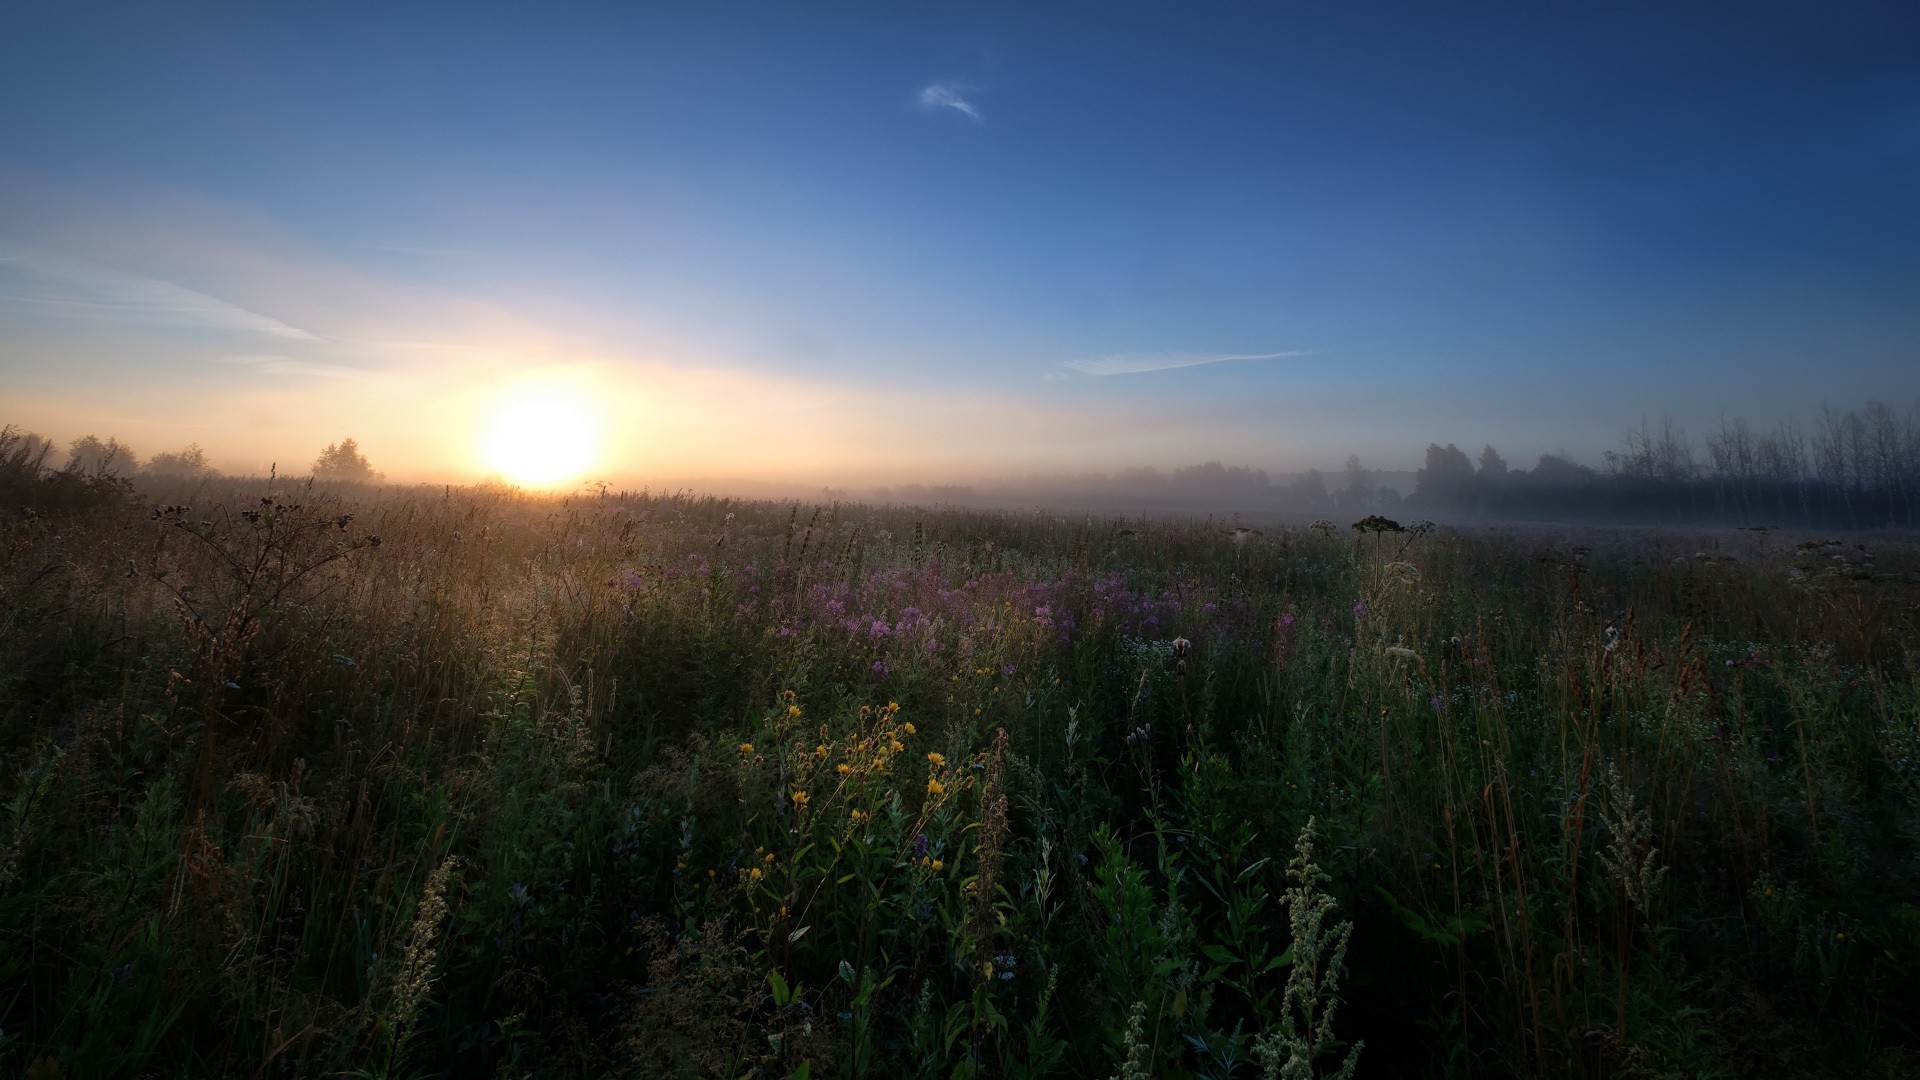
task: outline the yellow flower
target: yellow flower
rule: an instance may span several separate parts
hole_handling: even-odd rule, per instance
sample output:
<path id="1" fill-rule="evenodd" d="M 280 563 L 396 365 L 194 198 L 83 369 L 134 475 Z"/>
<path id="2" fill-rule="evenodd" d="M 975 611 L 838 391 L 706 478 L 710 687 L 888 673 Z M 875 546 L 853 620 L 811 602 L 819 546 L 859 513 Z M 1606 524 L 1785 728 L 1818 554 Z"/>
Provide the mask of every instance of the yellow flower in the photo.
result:
<path id="1" fill-rule="evenodd" d="M 794 701 L 796 696 L 795 692 L 789 689 L 782 692 L 782 699 L 785 701 L 790 702 Z"/>
<path id="2" fill-rule="evenodd" d="M 944 868 L 944 864 L 942 860 L 938 859 L 933 859 L 930 865 L 932 870 L 939 871 Z"/>
<path id="3" fill-rule="evenodd" d="M 917 733 L 916 727 L 910 722 L 903 723 L 903 729 L 909 736 Z"/>
<path id="4" fill-rule="evenodd" d="M 796 704 L 787 706 L 787 715 L 794 718 L 797 718 L 802 715 L 802 709 Z"/>
<path id="5" fill-rule="evenodd" d="M 897 753 L 904 750 L 904 745 L 896 740 L 891 742 L 889 747 L 890 751 Z"/>
<path id="6" fill-rule="evenodd" d="M 748 875 L 751 880 L 757 881 L 763 878 L 763 872 L 759 867 L 755 867 L 750 870 Z"/>
<path id="7" fill-rule="evenodd" d="M 775 853 L 769 852 L 764 855 L 763 861 L 769 864 L 773 863 L 776 858 Z"/>
<path id="8" fill-rule="evenodd" d="M 850 812 L 850 817 L 853 823 L 858 824 L 863 823 L 870 815 L 858 809 L 855 809 Z"/>
<path id="9" fill-rule="evenodd" d="M 852 770 L 850 764 L 843 762 L 837 766 L 836 770 L 839 775 L 845 776 L 850 774 Z"/>
<path id="10" fill-rule="evenodd" d="M 943 754 L 936 752 L 931 752 L 927 754 L 927 760 L 936 768 L 944 768 L 946 763 Z"/>
<path id="11" fill-rule="evenodd" d="M 819 744 L 814 751 L 815 756 L 825 758 L 829 752 L 828 747 L 824 744 Z"/>
<path id="12" fill-rule="evenodd" d="M 804 809 L 807 805 L 809 801 L 809 796 L 807 792 L 803 790 L 797 790 L 792 793 L 792 799 L 797 808 Z"/>
<path id="13" fill-rule="evenodd" d="M 944 785 L 937 779 L 929 779 L 927 786 L 927 790 L 930 795 L 941 795 L 944 791 Z"/>
<path id="14" fill-rule="evenodd" d="M 754 752 L 754 745 L 750 742 L 743 742 L 739 744 L 738 749 L 741 754 L 750 754 Z"/>
<path id="15" fill-rule="evenodd" d="M 887 707 L 887 711 L 890 713 L 897 713 L 900 709 L 899 703 L 890 701 Z"/>

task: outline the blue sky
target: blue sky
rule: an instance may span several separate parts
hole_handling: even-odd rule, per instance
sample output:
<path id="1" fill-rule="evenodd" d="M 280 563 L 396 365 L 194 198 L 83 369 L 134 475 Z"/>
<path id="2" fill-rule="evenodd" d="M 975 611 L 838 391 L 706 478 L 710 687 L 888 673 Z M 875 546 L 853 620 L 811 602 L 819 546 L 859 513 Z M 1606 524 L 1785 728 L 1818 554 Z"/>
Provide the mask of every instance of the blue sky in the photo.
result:
<path id="1" fill-rule="evenodd" d="M 195 437 L 241 468 L 353 425 L 403 473 L 459 475 L 463 432 L 486 393 L 558 372 L 611 403 L 609 425 L 648 431 L 611 444 L 609 468 L 883 474 L 883 462 L 937 477 L 1226 458 L 1274 468 L 1336 464 L 1351 448 L 1386 466 L 1413 463 L 1428 440 L 1493 441 L 1516 459 L 1563 447 L 1591 460 L 1644 412 L 1705 424 L 1725 408 L 1765 424 L 1879 396 L 1905 405 L 1920 396 L 1920 14 L 1912 4 L 1564 5 L 1215 4 L 1211 5 L 122 5 L 24 0 L 0 12 L 0 304 L 0 388 L 24 421 L 62 437 L 111 428 L 153 448 Z"/>

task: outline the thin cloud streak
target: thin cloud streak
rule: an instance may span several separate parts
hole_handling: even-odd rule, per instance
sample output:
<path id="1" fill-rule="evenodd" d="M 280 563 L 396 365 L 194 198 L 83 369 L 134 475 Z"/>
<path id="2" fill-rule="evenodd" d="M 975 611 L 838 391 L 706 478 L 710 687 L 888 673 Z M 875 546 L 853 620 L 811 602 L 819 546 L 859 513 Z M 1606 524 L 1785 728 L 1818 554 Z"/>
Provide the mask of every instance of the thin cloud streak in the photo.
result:
<path id="1" fill-rule="evenodd" d="M 977 124 L 984 124 L 984 119 L 978 108 L 963 95 L 974 89 L 962 84 L 937 82 L 924 87 L 919 96 L 919 102 L 925 108 L 936 110 L 944 108 L 952 109 L 962 114 Z"/>
<path id="2" fill-rule="evenodd" d="M 314 341 L 319 339 L 309 332 L 216 298 L 170 283 L 31 248 L 0 244 L 0 307 L 85 321 L 131 322 L 185 329 L 257 333 L 289 340 Z"/>
<path id="3" fill-rule="evenodd" d="M 306 360 L 280 355 L 236 355 L 223 358 L 226 362 L 243 366 L 265 375 L 284 377 L 312 377 L 338 379 L 355 379 L 368 377 L 370 373 L 361 369 L 339 364 Z"/>
<path id="4" fill-rule="evenodd" d="M 1095 377 L 1135 374 L 1230 362 L 1258 361 L 1293 358 L 1311 355 L 1312 350 L 1290 350 L 1256 354 L 1121 354 L 1061 362 L 1060 367 L 1080 375 Z"/>

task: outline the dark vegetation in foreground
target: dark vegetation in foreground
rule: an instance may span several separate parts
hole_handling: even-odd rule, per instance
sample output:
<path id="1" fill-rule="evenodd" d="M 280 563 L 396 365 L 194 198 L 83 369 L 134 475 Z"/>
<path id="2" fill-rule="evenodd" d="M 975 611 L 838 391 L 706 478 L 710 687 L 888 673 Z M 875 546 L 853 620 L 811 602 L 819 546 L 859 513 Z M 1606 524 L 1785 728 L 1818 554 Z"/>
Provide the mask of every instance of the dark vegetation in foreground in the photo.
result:
<path id="1" fill-rule="evenodd" d="M 225 481 L 174 489 L 38 474 L 7 480 L 0 562 L 0 1074 L 35 1076 L 1305 1077 L 1357 1062 L 1361 1075 L 1912 1075 L 1920 1007 L 1920 693 L 1915 680 L 1919 554 L 1905 540 L 1752 534 L 1225 531 L 1210 525 L 633 496 L 545 499 L 481 490 L 400 493 Z"/>

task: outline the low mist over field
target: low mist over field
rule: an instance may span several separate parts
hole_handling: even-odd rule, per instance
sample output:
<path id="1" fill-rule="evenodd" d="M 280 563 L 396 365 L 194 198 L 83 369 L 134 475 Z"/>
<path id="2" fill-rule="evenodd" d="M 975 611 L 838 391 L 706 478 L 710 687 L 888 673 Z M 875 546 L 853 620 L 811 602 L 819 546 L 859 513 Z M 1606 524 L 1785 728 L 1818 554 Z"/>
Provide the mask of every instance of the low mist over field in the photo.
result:
<path id="1" fill-rule="evenodd" d="M 16 2 L 0 12 L 0 1078 L 194 1080 L 1286 1080 L 1920 1076 L 1920 6 L 1877 0 L 1832 4 L 891 4 Z"/>
<path id="2" fill-rule="evenodd" d="M 825 484 L 733 477 L 611 474 L 592 479 L 555 460 L 589 453 L 581 444 L 528 442 L 523 467 L 554 473 L 543 482 L 517 486 L 510 472 L 489 475 L 486 483 L 552 491 L 661 490 L 826 502 L 1048 509 L 1149 514 L 1217 514 L 1252 519 L 1401 514 L 1461 522 L 1564 522 L 1632 524 L 1720 524 L 1748 528 L 1910 528 L 1920 525 L 1920 406 L 1902 413 L 1879 401 L 1857 410 L 1824 409 L 1809 431 L 1789 422 L 1763 432 L 1741 419 L 1724 419 L 1701 440 L 1666 418 L 1658 427 L 1645 421 L 1625 433 L 1618 450 L 1602 451 L 1597 469 L 1564 452 L 1543 454 L 1529 467 L 1511 463 L 1490 443 L 1471 457 L 1455 443 L 1429 445 L 1418 470 L 1379 470 L 1350 453 L 1342 470 L 1280 473 L 1215 461 L 1163 470 L 1150 466 L 1098 472 L 989 478 L 974 483 Z M 200 483 L 223 475 L 196 442 L 146 459 L 115 437 L 80 436 L 60 455 L 51 439 L 11 427 L 0 438 L 0 454 L 11 455 L 16 467 L 180 484 Z M 309 466 L 270 466 L 271 475 L 365 485 L 389 482 L 355 438 L 328 443 Z"/>

